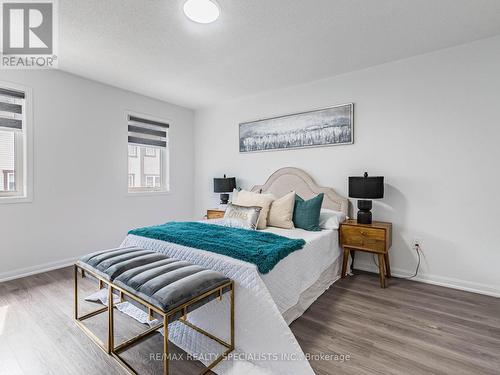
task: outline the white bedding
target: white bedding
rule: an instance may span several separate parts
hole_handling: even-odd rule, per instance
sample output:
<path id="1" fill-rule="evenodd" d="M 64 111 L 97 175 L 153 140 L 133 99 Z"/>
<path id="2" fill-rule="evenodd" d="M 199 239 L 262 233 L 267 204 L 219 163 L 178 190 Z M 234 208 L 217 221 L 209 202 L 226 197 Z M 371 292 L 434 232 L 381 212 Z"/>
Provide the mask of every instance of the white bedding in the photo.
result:
<path id="1" fill-rule="evenodd" d="M 274 269 L 267 274 L 261 276 L 280 312 L 283 314 L 296 305 L 299 300 L 301 293 L 312 286 L 320 277 L 323 272 L 330 267 L 339 257 L 341 253 L 338 243 L 338 230 L 323 230 L 319 232 L 313 232 L 300 229 L 285 229 L 269 227 L 265 230 L 279 235 L 291 238 L 301 238 L 305 240 L 306 244 L 302 250 L 294 252 L 277 264 Z M 286 322 L 290 324 L 291 320 Z"/>
<path id="2" fill-rule="evenodd" d="M 240 360 L 225 360 L 213 370 L 219 374 L 314 374 L 299 345 L 288 325 L 296 316 L 286 321 L 283 316 L 298 303 L 302 293 L 313 285 L 328 268 L 333 266 L 340 254 L 337 239 L 337 230 L 324 230 L 320 232 L 309 232 L 298 229 L 291 230 L 268 227 L 267 231 L 292 238 L 303 238 L 306 242 L 304 248 L 294 252 L 281 261 L 266 275 L 260 274 L 255 265 L 222 255 L 134 235 L 127 235 L 121 246 L 134 245 L 164 253 L 174 258 L 186 260 L 195 264 L 219 271 L 234 280 L 236 285 L 235 322 L 236 353 L 250 355 L 250 363 Z M 229 300 L 227 294 L 222 302 L 213 301 L 190 314 L 189 318 L 192 322 L 224 339 L 229 337 L 229 328 L 227 320 L 229 312 Z M 184 325 L 174 325 L 170 339 L 177 345 L 192 354 L 207 352 L 214 352 L 218 349 L 211 340 L 206 340 L 191 330 L 186 330 Z M 303 310 L 320 295 L 308 295 L 306 302 L 302 301 Z M 274 354 L 285 355 L 286 358 L 275 358 Z M 322 291 L 330 285 L 322 285 Z"/>

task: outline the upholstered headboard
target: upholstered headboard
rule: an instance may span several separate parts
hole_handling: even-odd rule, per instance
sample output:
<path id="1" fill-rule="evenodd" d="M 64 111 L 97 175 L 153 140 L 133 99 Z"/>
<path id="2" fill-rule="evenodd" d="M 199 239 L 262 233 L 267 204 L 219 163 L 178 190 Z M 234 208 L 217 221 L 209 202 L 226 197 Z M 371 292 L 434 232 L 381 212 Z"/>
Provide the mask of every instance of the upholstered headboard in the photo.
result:
<path id="1" fill-rule="evenodd" d="M 291 191 L 294 191 L 306 201 L 320 193 L 324 193 L 324 197 L 322 207 L 342 212 L 347 215 L 348 213 L 348 199 L 337 194 L 332 188 L 322 187 L 318 186 L 310 176 L 304 171 L 300 169 L 291 167 L 287 167 L 278 170 L 272 174 L 264 184 L 255 186 L 250 190 L 254 192 L 270 193 L 278 197 L 285 195 Z"/>

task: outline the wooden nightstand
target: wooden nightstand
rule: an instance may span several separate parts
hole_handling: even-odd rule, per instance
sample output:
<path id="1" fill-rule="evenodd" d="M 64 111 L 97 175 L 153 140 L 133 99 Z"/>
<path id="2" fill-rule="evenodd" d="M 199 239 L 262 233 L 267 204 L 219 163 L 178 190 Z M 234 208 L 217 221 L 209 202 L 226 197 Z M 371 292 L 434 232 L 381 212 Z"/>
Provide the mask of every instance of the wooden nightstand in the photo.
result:
<path id="1" fill-rule="evenodd" d="M 341 225 L 339 234 L 340 236 L 340 243 L 343 249 L 343 255 L 342 278 L 346 277 L 349 253 L 356 250 L 378 254 L 380 282 L 382 288 L 386 288 L 386 275 L 389 279 L 391 276 L 389 258 L 389 250 L 392 244 L 392 224 L 385 222 L 372 222 L 372 224 L 358 224 L 356 220 L 346 220 Z"/>
<path id="2" fill-rule="evenodd" d="M 223 218 L 225 213 L 225 211 L 224 210 L 216 209 L 208 209 L 207 211 L 206 218 L 209 219 L 214 219 Z"/>

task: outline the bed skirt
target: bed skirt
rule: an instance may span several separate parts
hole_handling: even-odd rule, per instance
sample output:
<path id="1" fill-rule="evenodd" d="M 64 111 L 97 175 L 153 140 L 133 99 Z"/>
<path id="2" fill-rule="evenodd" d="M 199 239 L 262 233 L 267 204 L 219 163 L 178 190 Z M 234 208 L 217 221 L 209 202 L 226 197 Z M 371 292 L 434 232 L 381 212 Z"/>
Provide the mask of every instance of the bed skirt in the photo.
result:
<path id="1" fill-rule="evenodd" d="M 295 305 L 282 313 L 283 316 L 287 324 L 289 325 L 295 320 L 304 314 L 305 311 L 335 282 L 340 278 L 340 274 L 342 261 L 342 257 L 337 257 L 337 259 L 323 272 L 315 283 L 307 289 L 301 293 L 298 301 Z"/>

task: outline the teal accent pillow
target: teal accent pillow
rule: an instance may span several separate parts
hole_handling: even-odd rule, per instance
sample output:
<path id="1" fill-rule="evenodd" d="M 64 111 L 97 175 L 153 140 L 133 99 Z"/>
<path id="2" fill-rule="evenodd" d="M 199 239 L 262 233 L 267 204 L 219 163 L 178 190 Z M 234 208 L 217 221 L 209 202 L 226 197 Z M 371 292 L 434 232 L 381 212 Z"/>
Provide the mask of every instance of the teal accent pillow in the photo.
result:
<path id="1" fill-rule="evenodd" d="M 321 231 L 319 223 L 320 213 L 324 194 L 320 193 L 315 197 L 309 200 L 304 201 L 300 196 L 296 195 L 293 215 L 293 220 L 295 228 L 300 228 L 304 229 L 308 231 Z"/>

